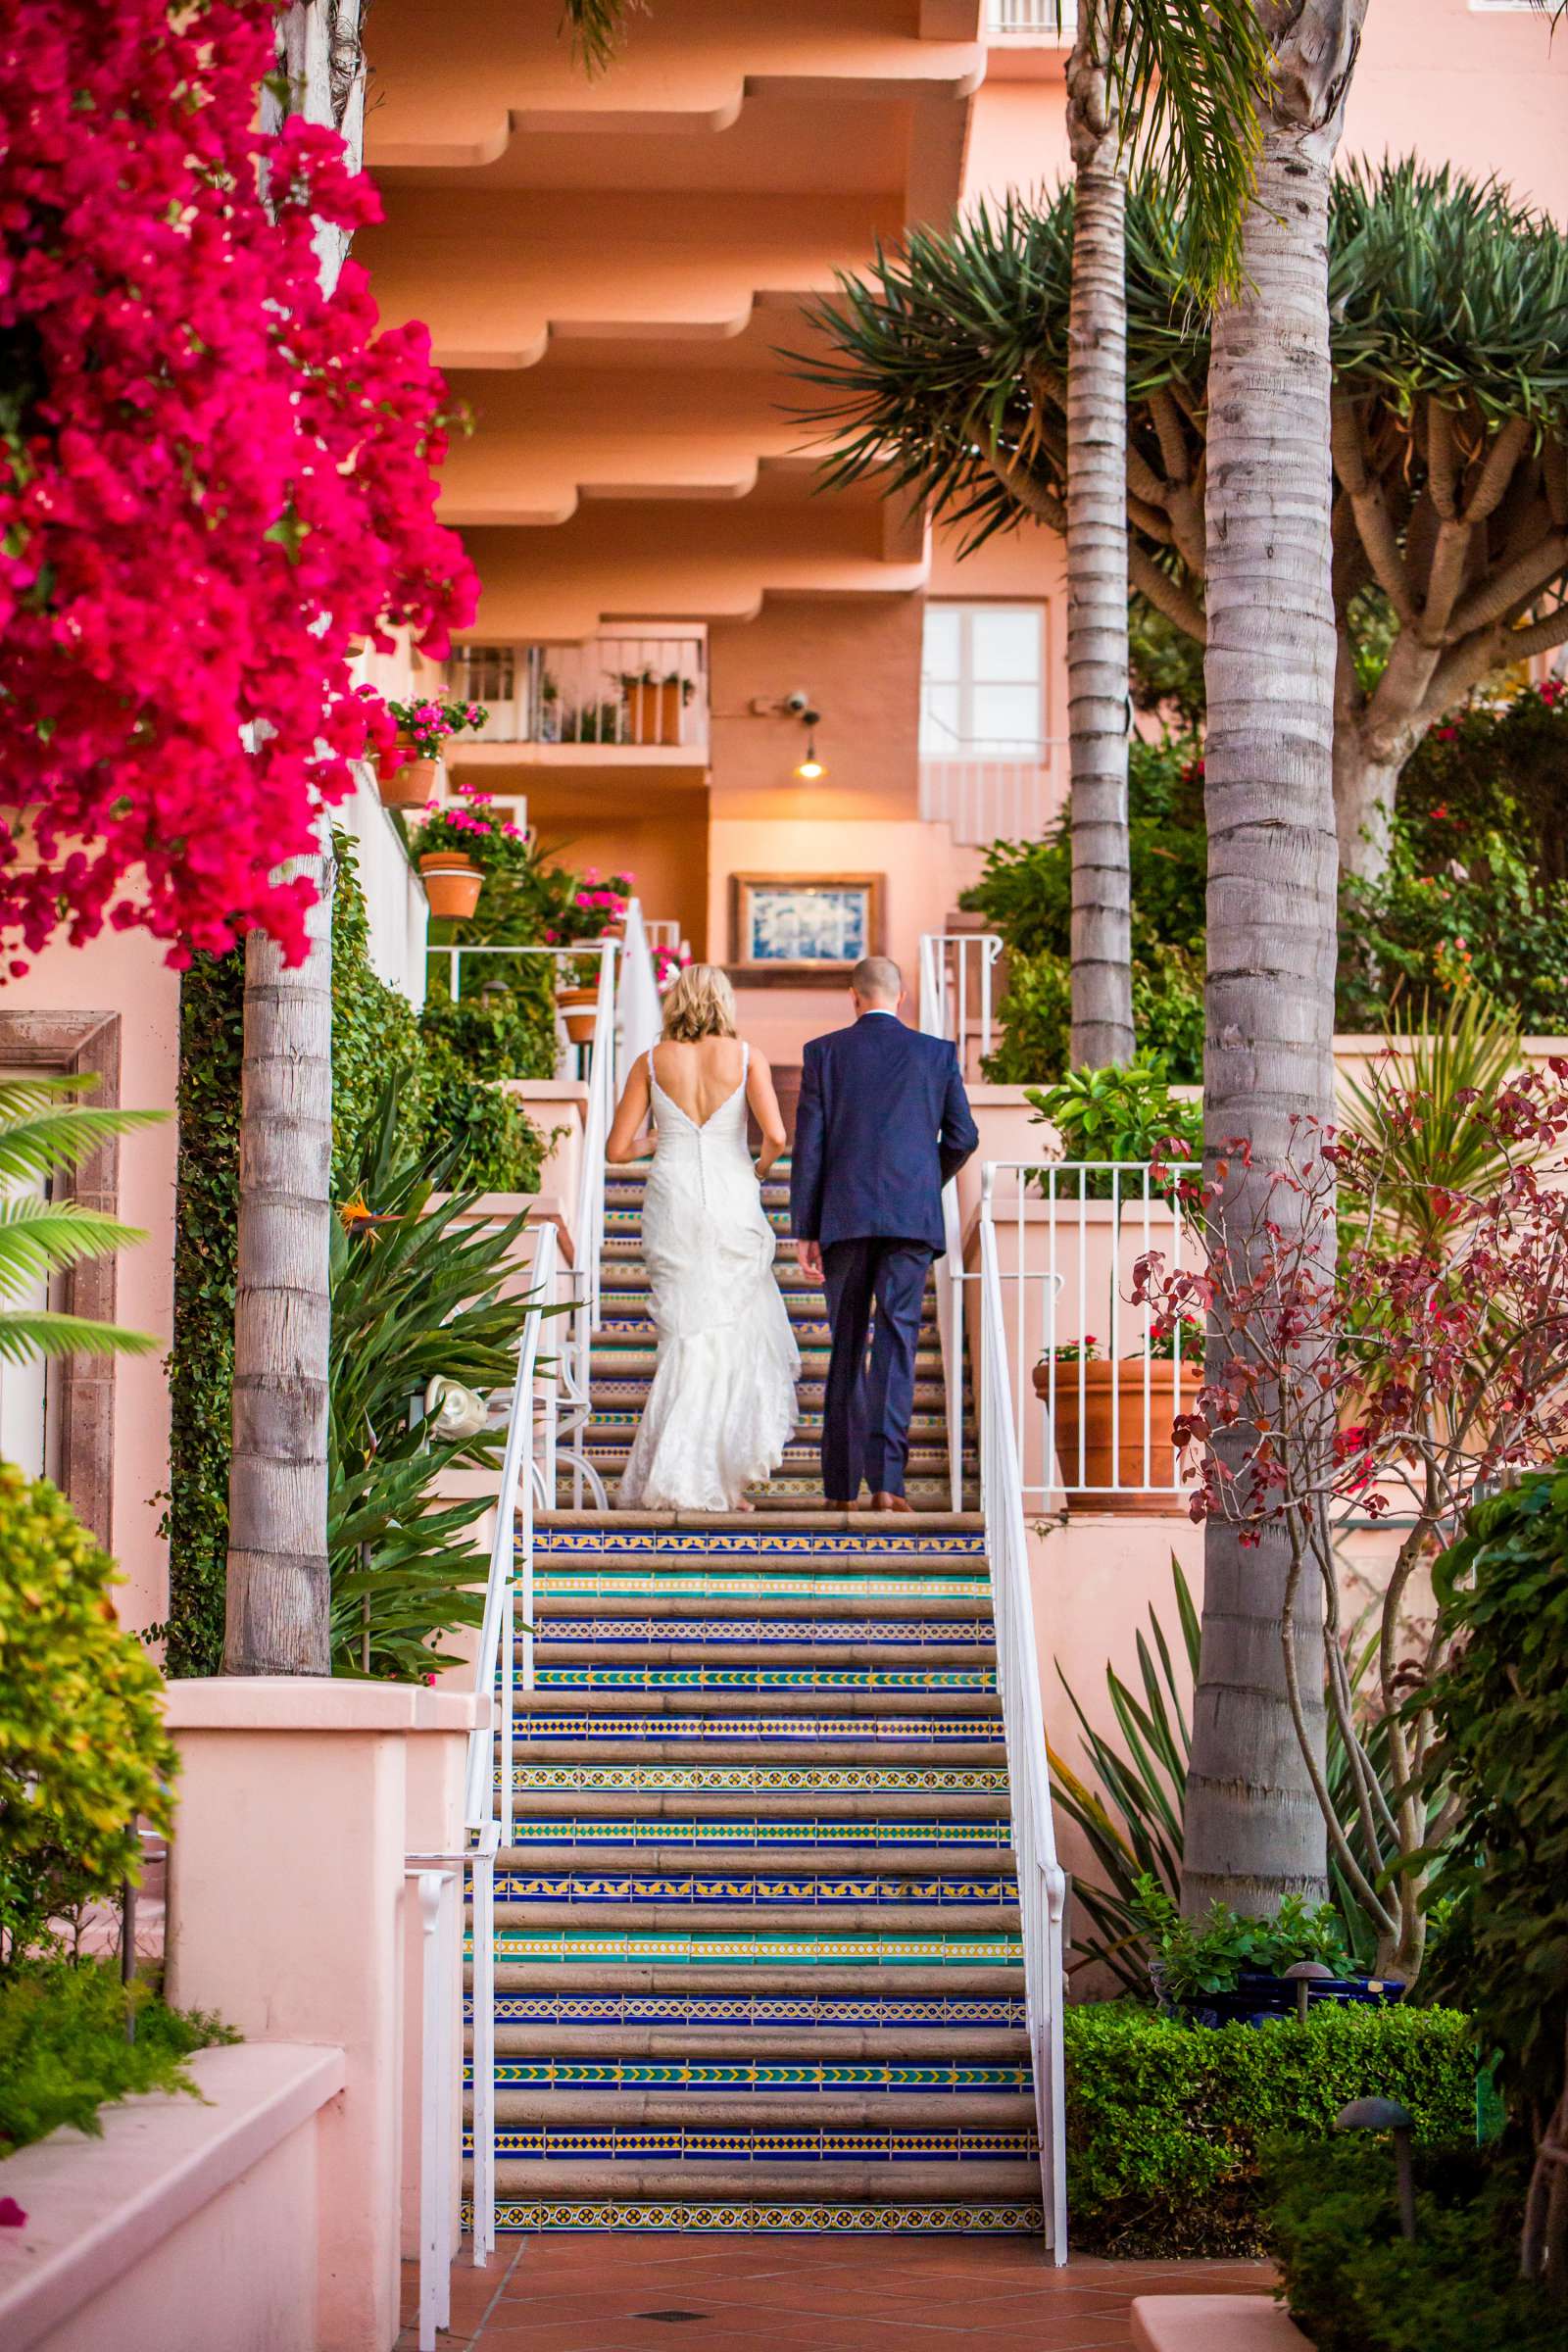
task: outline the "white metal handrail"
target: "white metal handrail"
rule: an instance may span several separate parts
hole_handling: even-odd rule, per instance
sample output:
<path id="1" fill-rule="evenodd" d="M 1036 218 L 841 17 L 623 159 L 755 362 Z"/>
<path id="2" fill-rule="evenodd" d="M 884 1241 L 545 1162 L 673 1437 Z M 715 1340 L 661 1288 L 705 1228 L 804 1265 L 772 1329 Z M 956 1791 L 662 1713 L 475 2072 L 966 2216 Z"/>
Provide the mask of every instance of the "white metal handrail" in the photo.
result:
<path id="1" fill-rule="evenodd" d="M 538 1393 L 539 1351 L 545 1314 L 554 1303 L 557 1262 L 557 1228 L 548 1223 L 539 1228 L 507 1427 L 475 1672 L 475 1689 L 492 1699 L 488 1720 L 469 1735 L 465 1780 L 465 1824 L 470 1842 L 472 1957 L 473 2128 L 472 2249 L 474 2263 L 482 2263 L 495 2246 L 494 1971 L 494 1864 L 499 1847 L 510 1841 L 513 1822 L 513 1710 L 520 1583 L 524 1689 L 533 1688 L 535 1490 L 530 1468 L 540 1417 Z M 542 1402 L 547 1461 L 553 1461 L 556 1400 L 548 1394 Z"/>
<path id="2" fill-rule="evenodd" d="M 418 2174 L 418 2271 L 417 2352 L 435 2352 L 437 2332 L 450 2328 L 450 2275 L 454 2218 L 452 2192 L 453 2136 L 459 2089 L 459 2064 L 453 2030 L 458 2004 L 454 1979 L 461 1942 L 456 1904 L 466 1855 L 412 1854 L 406 1857 L 406 1874 L 416 1879 L 420 1912 L 420 2148 Z"/>
<path id="3" fill-rule="evenodd" d="M 1047 2242 L 1054 2264 L 1066 2261 L 1064 2066 L 1062 2024 L 1066 1882 L 1057 1858 L 1048 1773 L 1020 1468 L 1009 1394 L 1007 1354 L 994 1228 L 981 1223 L 981 1486 L 991 1582 L 1024 1959 L 1026 2022 L 1031 2057 Z"/>
<path id="4" fill-rule="evenodd" d="M 919 1022 L 923 1032 L 955 1042 L 962 1068 L 968 1013 L 970 965 L 977 962 L 981 1058 L 990 1054 L 992 1033 L 992 971 L 1004 943 L 992 934 L 926 934 L 921 936 Z M 944 1253 L 935 1266 L 935 1281 L 939 1341 L 942 1354 L 951 1502 L 955 1511 L 963 1507 L 963 1282 L 961 1222 L 956 1182 L 950 1182 L 943 1191 Z"/>

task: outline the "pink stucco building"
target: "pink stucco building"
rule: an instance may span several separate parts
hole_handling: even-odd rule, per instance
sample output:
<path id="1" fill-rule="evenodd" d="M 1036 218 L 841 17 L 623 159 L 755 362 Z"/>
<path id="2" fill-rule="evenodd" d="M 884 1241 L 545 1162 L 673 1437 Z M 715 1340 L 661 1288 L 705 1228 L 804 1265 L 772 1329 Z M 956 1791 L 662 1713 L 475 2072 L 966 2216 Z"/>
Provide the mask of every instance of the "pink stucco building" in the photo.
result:
<path id="1" fill-rule="evenodd" d="M 1052 183 L 1064 170 L 1062 45 L 1048 0 L 667 0 L 633 18 L 612 70 L 588 78 L 556 35 L 555 11 L 379 0 L 367 28 L 374 89 L 367 145 L 387 220 L 360 243 L 387 319 L 420 317 L 476 427 L 449 462 L 444 498 L 483 575 L 479 618 L 449 673 L 496 714 L 458 771 L 525 803 L 530 821 L 575 862 L 635 869 L 644 908 L 715 961 L 736 961 L 737 877 L 882 875 L 887 948 L 911 964 L 921 933 L 940 928 L 988 839 L 1045 822 L 1065 792 L 1060 548 L 1029 526 L 967 561 L 871 492 L 818 496 L 781 353 L 808 339 L 801 306 L 904 229 L 990 193 Z M 1419 152 L 1508 182 L 1560 217 L 1568 212 L 1568 43 L 1521 0 L 1374 0 L 1348 115 L 1348 153 Z M 163 1616 L 167 1583 L 158 1527 L 168 1476 L 168 1404 L 161 1359 L 146 1356 L 70 1393 L 0 1373 L 7 1450 L 53 1467 L 122 1558 L 129 1622 Z M 107 937 L 85 950 L 53 949 L 0 995 L 0 1068 L 97 1066 L 107 1101 L 172 1106 L 177 1048 L 177 980 L 139 937 Z M 168 1337 L 176 1141 L 172 1124 L 124 1141 L 112 1178 L 121 1210 L 149 1235 L 117 1268 L 120 1319 Z M 369 796 L 356 815 L 382 970 L 416 996 L 423 984 L 422 897 Z M 786 1065 L 806 1035 L 842 1017 L 836 992 L 752 986 L 742 978 L 744 1023 Z M 819 778 L 798 775 L 808 740 L 790 696 L 815 709 Z M 683 683 L 663 702 L 621 684 L 647 672 Z"/>

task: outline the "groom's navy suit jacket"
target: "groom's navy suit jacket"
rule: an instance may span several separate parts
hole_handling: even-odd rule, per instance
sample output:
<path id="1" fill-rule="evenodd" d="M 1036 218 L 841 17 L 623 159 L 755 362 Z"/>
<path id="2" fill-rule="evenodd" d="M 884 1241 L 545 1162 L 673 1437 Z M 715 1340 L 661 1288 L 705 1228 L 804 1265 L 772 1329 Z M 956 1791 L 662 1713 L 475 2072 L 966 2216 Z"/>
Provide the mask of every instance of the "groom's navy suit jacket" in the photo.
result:
<path id="1" fill-rule="evenodd" d="M 944 1248 L 941 1190 L 979 1144 L 954 1045 L 912 1029 L 886 1012 L 868 1012 L 850 1026 L 807 1043 L 793 1150 L 791 1189 L 792 1229 L 796 1237 L 829 1246 L 842 1240 L 894 1237 L 926 1244 L 939 1255 Z"/>

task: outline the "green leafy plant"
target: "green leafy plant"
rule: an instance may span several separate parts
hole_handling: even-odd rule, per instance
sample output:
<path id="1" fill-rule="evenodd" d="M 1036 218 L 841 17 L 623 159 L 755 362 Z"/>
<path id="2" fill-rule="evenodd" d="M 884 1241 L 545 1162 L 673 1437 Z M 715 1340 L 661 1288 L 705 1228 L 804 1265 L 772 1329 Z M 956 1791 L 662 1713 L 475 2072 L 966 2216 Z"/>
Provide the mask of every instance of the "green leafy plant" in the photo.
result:
<path id="1" fill-rule="evenodd" d="M 1568 1655 L 1568 1468 L 1560 1464 L 1472 1506 L 1463 1537 L 1439 1559 L 1433 1578 L 1446 1646 L 1444 1663 L 1409 1706 L 1430 1709 L 1439 1734 L 1426 1770 L 1432 1794 L 1445 1793 L 1455 1826 L 1434 1890 L 1448 1900 L 1446 1927 L 1431 1967 L 1441 1992 L 1461 1986 L 1473 2006 L 1483 2048 L 1499 2052 L 1499 2082 L 1532 2168 L 1521 2263 L 1528 2276 L 1561 2280 L 1568 2258 L 1568 2229 L 1551 2150 L 1568 2136 L 1568 1716 L 1563 1703 L 1564 1660 Z"/>
<path id="2" fill-rule="evenodd" d="M 1025 1088 L 1025 1095 L 1039 1123 L 1052 1125 L 1061 1138 L 1064 1158 L 1071 1161 L 1126 1163 L 1134 1169 L 1155 1160 L 1201 1159 L 1201 1103 L 1176 1099 L 1162 1067 L 1140 1059 L 1123 1067 L 1073 1071 L 1049 1089 Z M 1119 1199 L 1124 1206 L 1136 1196 L 1137 1179 L 1119 1180 L 1111 1167 L 1104 1167 L 1086 1177 L 1064 1179 L 1057 1196 L 1076 1200 L 1080 1183 L 1085 1199 Z"/>
<path id="3" fill-rule="evenodd" d="M 29 1964 L 0 1977 L 0 2160 L 66 2125 L 87 2134 L 100 2134 L 100 2107 L 139 2092 L 197 2093 L 183 2063 L 194 2050 L 239 2038 L 212 2017 L 169 2008 L 145 1983 L 122 1986 L 116 1962 Z M 134 2039 L 126 2037 L 127 2011 L 134 2022 Z"/>
<path id="4" fill-rule="evenodd" d="M 1519 2276 L 1516 2250 L 1525 2192 L 1521 2168 L 1457 2140 L 1413 2149 L 1417 2237 L 1408 2242 L 1400 2231 L 1395 2160 L 1389 2141 L 1358 2132 L 1332 2139 L 1280 2139 L 1265 2150 L 1263 2178 L 1268 2250 L 1278 2264 L 1291 2315 L 1319 2352 L 1560 2352 L 1564 2337 L 1561 2303 Z"/>
<path id="5" fill-rule="evenodd" d="M 74 1076 L 44 1076 L 0 1081 L 0 1356 L 15 1363 L 35 1355 L 139 1353 L 158 1345 L 151 1336 L 50 1308 L 13 1305 L 40 1280 L 144 1240 L 144 1234 L 96 1209 L 51 1195 L 50 1180 L 82 1164 L 109 1140 L 160 1122 L 163 1112 L 92 1107 L 75 1099 L 96 1080 Z"/>
<path id="6" fill-rule="evenodd" d="M 332 1237 L 328 1544 L 332 1575 L 332 1635 L 335 1671 L 395 1679 L 420 1678 L 442 1659 L 441 1636 L 480 1621 L 487 1563 L 467 1534 L 488 1503 L 483 1494 L 442 1502 L 434 1490 L 453 1469 L 497 1466 L 503 1435 L 487 1428 L 471 1438 L 433 1438 L 422 1419 L 429 1382 L 440 1377 L 486 1396 L 510 1392 L 527 1300 L 508 1287 L 525 1216 L 495 1225 L 471 1217 L 472 1194 L 432 1199 L 450 1172 L 455 1147 L 432 1155 L 408 1134 L 393 1080 L 359 1149 L 356 1182 Z"/>
<path id="7" fill-rule="evenodd" d="M 646 665 L 641 671 L 608 673 L 613 676 L 623 695 L 630 695 L 640 688 L 667 685 L 680 687 L 682 707 L 689 706 L 696 692 L 695 681 L 676 670 L 661 673 Z"/>
<path id="8" fill-rule="evenodd" d="M 1453 2010 L 1317 2004 L 1302 2024 L 1291 2016 L 1259 2026 L 1195 2027 L 1123 2001 L 1069 2005 L 1064 2014 L 1068 2195 L 1075 2241 L 1084 2251 L 1132 2256 L 1250 2256 L 1263 2251 L 1265 2221 L 1264 2154 L 1282 2132 L 1327 2139 L 1339 2109 L 1352 2098 L 1375 2094 L 1397 2099 L 1411 2111 L 1418 2142 L 1441 2142 L 1474 2132 L 1475 2058 L 1470 2020 Z"/>
<path id="9" fill-rule="evenodd" d="M 50 1921 L 140 1875 L 136 1818 L 166 1832 L 171 1824 L 170 1788 L 177 1762 L 162 1723 L 162 1678 L 140 1641 L 119 1628 L 110 1596 L 115 1568 L 55 1487 L 0 1462 L 0 1965 L 15 1965 L 24 1953 L 51 1942 Z"/>
<path id="10" fill-rule="evenodd" d="M 1135 1905 L 1152 1950 L 1151 1972 L 1164 2002 L 1179 2011 L 1201 2006 L 1204 1995 L 1235 1991 L 1244 1972 L 1281 1976 L 1294 1962 L 1311 1960 L 1327 1966 L 1337 1978 L 1353 1973 L 1353 1962 L 1345 1944 L 1343 1926 L 1332 1903 L 1309 1905 L 1298 1893 L 1285 1896 L 1274 1916 L 1242 1916 L 1216 1900 L 1200 1921 L 1186 1917 L 1154 1875 L 1143 1874 L 1134 1886 Z"/>

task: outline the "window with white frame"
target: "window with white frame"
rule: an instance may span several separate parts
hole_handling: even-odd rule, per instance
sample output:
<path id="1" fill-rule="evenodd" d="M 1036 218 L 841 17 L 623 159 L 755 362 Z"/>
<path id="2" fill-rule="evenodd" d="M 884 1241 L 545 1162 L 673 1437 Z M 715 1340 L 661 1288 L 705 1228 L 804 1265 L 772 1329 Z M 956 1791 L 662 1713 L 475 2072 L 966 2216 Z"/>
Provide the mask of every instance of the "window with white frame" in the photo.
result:
<path id="1" fill-rule="evenodd" d="M 1041 604 L 931 602 L 926 607 L 923 636 L 919 750 L 923 759 L 1040 760 L 1045 742 L 1045 607 Z"/>

